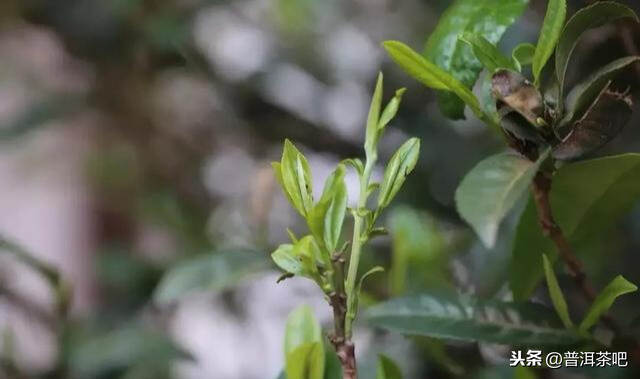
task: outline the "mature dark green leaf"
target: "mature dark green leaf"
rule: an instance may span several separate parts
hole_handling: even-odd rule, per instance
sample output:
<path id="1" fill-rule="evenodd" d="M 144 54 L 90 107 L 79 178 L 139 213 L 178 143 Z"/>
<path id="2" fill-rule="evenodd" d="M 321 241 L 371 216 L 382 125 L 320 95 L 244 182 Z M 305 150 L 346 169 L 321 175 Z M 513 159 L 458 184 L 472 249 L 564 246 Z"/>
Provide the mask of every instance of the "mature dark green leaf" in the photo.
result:
<path id="1" fill-rule="evenodd" d="M 565 115 L 560 123 L 560 127 L 568 125 L 577 118 L 582 116 L 587 109 L 592 104 L 614 76 L 621 70 L 631 64 L 640 60 L 640 56 L 632 56 L 616 60 L 600 68 L 585 80 L 573 88 L 566 97 L 566 111 Z"/>
<path id="2" fill-rule="evenodd" d="M 554 147 L 552 154 L 554 158 L 562 160 L 569 160 L 578 158 L 603 146 L 617 136 L 628 122 L 631 117 L 632 111 L 632 101 L 629 95 L 624 93 L 618 93 L 610 91 L 608 86 L 606 86 L 582 118 L 575 122 L 571 130 L 561 143 Z"/>
<path id="3" fill-rule="evenodd" d="M 549 293 L 556 312 L 566 328 L 573 328 L 573 323 L 570 317 L 567 304 L 554 272 L 553 266 L 550 262 L 546 255 L 542 254 L 543 262 L 543 266 L 547 282 Z"/>
<path id="4" fill-rule="evenodd" d="M 585 332 L 589 330 L 598 320 L 602 314 L 606 313 L 618 296 L 637 291 L 637 286 L 630 282 L 620 275 L 618 275 L 598 294 L 580 325 L 578 330 Z"/>
<path id="5" fill-rule="evenodd" d="M 476 115 L 480 118 L 485 117 L 478 101 L 469 88 L 448 73 L 424 58 L 409 47 L 402 43 L 397 41 L 386 41 L 382 44 L 393 60 L 404 70 L 410 75 L 428 87 L 439 90 L 451 91 L 469 106 Z"/>
<path id="6" fill-rule="evenodd" d="M 466 32 L 482 37 L 492 44 L 497 44 L 505 31 L 522 13 L 528 4 L 528 0 L 456 0 L 441 17 L 439 22 L 426 44 L 425 55 L 429 60 L 461 82 L 465 88 L 471 88 L 476 81 L 483 66 L 474 55 L 470 47 L 458 40 L 458 36 Z M 452 93 L 444 92 L 439 94 L 439 103 L 444 114 L 449 118 L 458 119 L 464 118 L 464 103 Z"/>
<path id="7" fill-rule="evenodd" d="M 490 157 L 477 164 L 465 177 L 456 191 L 455 198 L 458 211 L 462 217 L 469 223 L 485 245 L 490 248 L 494 245 L 499 225 L 506 214 L 524 194 L 536 173 L 541 162 L 546 158 L 547 154 L 543 155 L 537 162 L 532 162 L 516 153 L 502 153 Z"/>
<path id="8" fill-rule="evenodd" d="M 323 347 L 321 342 L 311 342 L 299 346 L 286 356 L 286 364 L 285 369 L 287 379 L 324 379 L 324 370 L 325 360 Z"/>
<path id="9" fill-rule="evenodd" d="M 576 245 L 594 233 L 603 234 L 610 230 L 615 221 L 632 207 L 640 197 L 640 154 L 625 154 L 578 162 L 565 165 L 554 175 L 550 199 L 555 218 L 572 245 Z M 535 204 L 530 200 L 520 220 L 513 247 L 513 253 L 510 272 L 510 286 L 516 300 L 524 300 L 528 298 L 544 275 L 540 263 L 540 252 L 549 252 L 548 259 L 553 263 L 557 256 L 554 246 L 543 234 L 538 223 Z"/>
<path id="10" fill-rule="evenodd" d="M 515 70 L 519 70 L 519 68 L 514 65 L 513 61 L 503 55 L 497 47 L 482 36 L 471 33 L 465 33 L 459 39 L 470 45 L 475 56 L 484 66 L 489 72 L 493 72 L 501 68 L 505 68 Z"/>
<path id="11" fill-rule="evenodd" d="M 402 379 L 402 374 L 399 368 L 390 358 L 386 356 L 381 354 L 378 359 L 376 375 L 376 379 Z"/>
<path id="12" fill-rule="evenodd" d="M 549 0 L 546 13 L 532 62 L 532 69 L 536 86 L 538 86 L 540 74 L 548 60 L 551 56 L 558 41 L 566 18 L 566 0 Z"/>
<path id="13" fill-rule="evenodd" d="M 371 102 L 367 120 L 366 130 L 365 145 L 364 145 L 367 156 L 372 156 L 375 152 L 380 134 L 378 128 L 380 116 L 382 99 L 383 85 L 383 74 L 379 73 L 374 92 Z"/>
<path id="14" fill-rule="evenodd" d="M 154 293 L 154 301 L 159 304 L 167 304 L 178 300 L 183 297 L 198 293 L 224 290 L 269 267 L 268 261 L 263 254 L 248 250 L 230 250 L 196 257 L 181 263 L 168 271 L 160 282 Z"/>
<path id="15" fill-rule="evenodd" d="M 401 295 L 412 288 L 444 288 L 452 285 L 447 275 L 448 271 L 448 261 L 445 255 L 445 239 L 435 222 L 431 217 L 408 207 L 395 207 L 391 215 L 389 221 L 392 237 L 392 261 L 388 276 L 391 295 L 396 296 Z M 416 283 L 415 287 L 411 285 Z"/>
<path id="16" fill-rule="evenodd" d="M 420 145 L 420 140 L 417 138 L 411 138 L 402 145 L 394 154 L 387 165 L 381 185 L 378 197 L 378 207 L 383 208 L 388 206 L 403 184 L 406 178 L 415 167 L 419 155 Z"/>
<path id="17" fill-rule="evenodd" d="M 308 225 L 316 240 L 324 246 L 329 253 L 333 252 L 336 248 L 340 237 L 346 211 L 347 203 L 347 192 L 344 180 L 345 168 L 343 164 L 339 164 L 335 171 L 326 180 L 322 196 L 316 205 L 315 205 L 307 218 Z"/>
<path id="18" fill-rule="evenodd" d="M 190 359 L 191 357 L 174 345 L 168 337 L 153 331 L 134 326 L 127 326 L 120 329 L 106 333 L 92 333 L 88 336 L 80 334 L 71 336 L 70 348 L 67 354 L 67 364 L 73 377 L 82 378 L 96 378 L 101 377 L 114 370 L 126 369 L 144 362 L 169 362 L 181 359 Z"/>
<path id="19" fill-rule="evenodd" d="M 284 343 L 285 355 L 287 355 L 294 351 L 298 347 L 308 343 L 318 342 L 322 344 L 322 333 L 320 325 L 314 316 L 313 311 L 309 306 L 304 305 L 297 308 L 289 314 L 286 325 Z"/>
<path id="20" fill-rule="evenodd" d="M 522 67 L 532 64 L 534 55 L 535 55 L 536 46 L 530 43 L 521 43 L 514 48 L 512 52 L 512 58 L 518 67 L 518 71 L 521 71 Z"/>
<path id="21" fill-rule="evenodd" d="M 556 73 L 560 84 L 561 96 L 564 85 L 565 77 L 571 56 L 577 44 L 583 33 L 590 29 L 598 27 L 621 18 L 631 18 L 638 22 L 638 18 L 633 10 L 626 6 L 617 2 L 609 1 L 600 1 L 579 10 L 571 17 L 565 26 L 559 39 L 555 54 Z"/>
<path id="22" fill-rule="evenodd" d="M 552 344 L 556 345 L 576 343 L 581 338 L 575 333 L 558 327 L 559 323 L 553 312 L 537 304 L 521 304 L 493 301 L 483 301 L 460 295 L 420 295 L 412 297 L 394 299 L 373 307 L 367 312 L 370 323 L 397 333 L 471 341 L 477 341 L 506 344 L 532 345 L 537 346 Z"/>

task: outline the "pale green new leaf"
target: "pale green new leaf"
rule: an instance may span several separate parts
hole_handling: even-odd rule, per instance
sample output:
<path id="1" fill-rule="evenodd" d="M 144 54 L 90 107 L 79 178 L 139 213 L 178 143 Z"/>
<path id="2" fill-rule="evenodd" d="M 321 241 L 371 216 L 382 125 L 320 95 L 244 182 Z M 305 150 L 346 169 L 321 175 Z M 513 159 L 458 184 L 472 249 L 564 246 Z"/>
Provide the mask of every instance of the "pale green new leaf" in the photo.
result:
<path id="1" fill-rule="evenodd" d="M 339 164 L 335 171 L 330 174 L 325 183 L 323 193 L 318 203 L 314 206 L 307 219 L 308 225 L 315 238 L 326 248 L 329 253 L 335 251 L 337 245 L 340 237 L 347 206 L 347 192 L 344 180 L 345 168 L 343 164 Z"/>
<path id="2" fill-rule="evenodd" d="M 460 40 L 470 45 L 475 56 L 484 66 L 491 73 L 501 68 L 505 68 L 515 70 L 519 69 L 512 61 L 503 55 L 497 47 L 482 36 L 471 33 L 466 33 L 459 37 Z"/>
<path id="3" fill-rule="evenodd" d="M 358 307 L 359 299 L 361 294 L 361 290 L 364 280 L 371 275 L 380 272 L 384 272 L 384 268 L 380 266 L 375 266 L 362 275 L 356 287 L 354 296 L 351 296 L 348 308 L 351 314 L 347 316 L 354 319 L 358 311 Z"/>
<path id="4" fill-rule="evenodd" d="M 325 360 L 323 347 L 320 342 L 302 344 L 286 356 L 286 361 L 285 370 L 287 379 L 323 379 L 324 375 L 324 370 Z"/>
<path id="5" fill-rule="evenodd" d="M 383 84 L 383 74 L 379 73 L 377 80 L 375 89 L 372 98 L 368 115 L 366 129 L 365 145 L 364 145 L 367 156 L 371 156 L 374 154 L 378 140 L 380 135 L 378 126 L 379 124 L 382 100 Z"/>
<path id="6" fill-rule="evenodd" d="M 578 246 L 593 235 L 605 236 L 620 217 L 629 211 L 640 198 L 640 154 L 625 154 L 567 164 L 560 168 L 554 176 L 550 197 L 552 209 L 555 219 L 572 246 Z M 520 219 L 513 245 L 510 273 L 510 287 L 516 300 L 527 300 L 544 275 L 540 262 L 540 252 L 549 252 L 548 257 L 552 264 L 558 256 L 553 244 L 541 231 L 534 202 L 530 200 Z"/>
<path id="7" fill-rule="evenodd" d="M 458 36 L 467 33 L 482 37 L 492 44 L 497 44 L 506 30 L 522 13 L 528 4 L 528 0 L 455 0 L 440 18 L 438 24 L 426 43 L 425 54 L 426 58 L 458 80 L 466 88 L 472 88 L 482 68 L 482 64 L 476 58 L 469 46 L 458 40 Z M 452 119 L 464 119 L 464 102 L 459 99 L 459 95 L 448 92 L 438 93 L 439 104 L 443 114 Z"/>
<path id="8" fill-rule="evenodd" d="M 402 145 L 394 154 L 391 158 L 385 170 L 383 180 L 381 184 L 377 203 L 379 208 L 387 207 L 402 186 L 406 178 L 415 167 L 419 154 L 420 146 L 420 142 L 418 138 L 411 138 Z"/>
<path id="9" fill-rule="evenodd" d="M 305 304 L 297 308 L 289 314 L 286 322 L 284 343 L 285 355 L 289 354 L 299 347 L 305 344 L 317 342 L 322 344 L 322 332 L 320 324 L 315 317 L 311 308 Z"/>
<path id="10" fill-rule="evenodd" d="M 620 275 L 618 275 L 598 294 L 580 325 L 579 330 L 583 332 L 587 331 L 597 322 L 601 315 L 607 312 L 612 305 L 616 298 L 624 294 L 634 292 L 638 289 L 637 286 L 630 282 Z"/>
<path id="11" fill-rule="evenodd" d="M 337 355 L 332 346 L 330 347 L 325 347 L 325 366 L 324 379 L 343 379 L 341 363 Z"/>
<path id="12" fill-rule="evenodd" d="M 567 304 L 554 272 L 553 266 L 545 254 L 543 254 L 543 266 L 545 273 L 548 288 L 551 299 L 555 309 L 559 317 L 562 321 L 566 328 L 573 328 L 573 323 L 570 317 Z"/>
<path id="13" fill-rule="evenodd" d="M 521 71 L 522 67 L 532 64 L 534 55 L 535 54 L 536 46 L 530 43 L 521 43 L 514 48 L 512 52 L 512 59 L 518 68 L 518 71 Z"/>
<path id="14" fill-rule="evenodd" d="M 495 243 L 500 223 L 507 213 L 516 203 L 527 190 L 541 163 L 547 157 L 548 151 L 535 163 L 515 153 L 503 153 L 492 156 L 478 163 L 464 178 L 456 191 L 455 198 L 458 211 L 462 217 L 467 221 L 478 235 L 485 246 L 491 248 Z"/>
<path id="15" fill-rule="evenodd" d="M 364 171 L 364 165 L 362 161 L 360 159 L 356 158 L 348 158 L 350 159 L 345 159 L 339 163 L 353 167 L 360 176 L 362 176 Z"/>
<path id="16" fill-rule="evenodd" d="M 370 308 L 366 313 L 369 323 L 396 333 L 466 341 L 479 341 L 492 343 L 536 346 L 573 344 L 579 341 L 582 337 L 573 331 L 564 329 L 554 313 L 541 305 L 530 303 L 512 303 L 493 300 L 483 301 L 465 296 L 452 294 L 448 295 L 438 295 L 426 294 L 410 297 L 393 299 Z"/>
<path id="17" fill-rule="evenodd" d="M 564 85 L 565 77 L 571 56 L 577 44 L 583 33 L 590 29 L 595 28 L 622 18 L 630 18 L 638 22 L 638 18 L 634 11 L 625 5 L 617 2 L 609 1 L 600 1 L 579 10 L 569 20 L 563 30 L 556 49 L 555 56 L 556 73 L 560 84 L 561 96 Z"/>
<path id="18" fill-rule="evenodd" d="M 448 73 L 429 61 L 401 42 L 395 41 L 387 41 L 382 44 L 392 59 L 405 71 L 426 86 L 435 89 L 448 91 L 452 92 L 466 103 L 479 118 L 485 117 L 478 101 L 469 88 Z"/>
<path id="19" fill-rule="evenodd" d="M 316 243 L 312 235 L 307 235 L 293 244 L 281 244 L 271 255 L 272 259 L 278 267 L 287 272 L 296 275 L 308 277 L 321 285 L 321 280 L 318 271 L 317 265 L 322 262 L 327 263 L 327 256 L 322 251 Z"/>
<path id="20" fill-rule="evenodd" d="M 284 190 L 295 209 L 305 218 L 308 214 L 313 206 L 311 174 L 307 160 L 301 152 L 286 138 L 284 145 L 283 155 L 279 166 L 273 165 L 277 178 L 282 184 Z M 277 173 L 279 168 L 280 174 Z"/>
<path id="21" fill-rule="evenodd" d="M 303 275 L 304 271 L 300 260 L 297 256 L 293 244 L 281 244 L 271 255 L 272 259 L 277 266 L 281 269 L 289 273 L 296 275 Z"/>
<path id="22" fill-rule="evenodd" d="M 566 17 L 566 0 L 549 0 L 546 13 L 540 33 L 532 63 L 532 69 L 536 87 L 539 84 L 540 74 L 548 60 L 553 53 L 561 33 Z"/>
<path id="23" fill-rule="evenodd" d="M 377 368 L 376 375 L 376 379 L 402 379 L 402 374 L 400 370 L 396 364 L 390 358 L 386 356 L 381 354 L 378 358 Z"/>
<path id="24" fill-rule="evenodd" d="M 387 125 L 396 115 L 403 95 L 406 90 L 405 87 L 397 90 L 394 96 L 387 105 L 381 115 L 378 125 L 378 129 L 380 130 L 384 129 Z"/>

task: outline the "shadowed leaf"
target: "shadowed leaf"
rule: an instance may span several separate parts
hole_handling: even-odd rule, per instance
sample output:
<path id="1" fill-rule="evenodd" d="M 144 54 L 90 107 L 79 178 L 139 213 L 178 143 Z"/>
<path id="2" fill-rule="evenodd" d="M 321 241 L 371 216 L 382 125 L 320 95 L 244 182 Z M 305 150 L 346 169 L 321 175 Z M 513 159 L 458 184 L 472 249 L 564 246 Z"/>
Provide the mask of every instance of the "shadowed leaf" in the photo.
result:
<path id="1" fill-rule="evenodd" d="M 535 163 L 517 154 L 511 153 L 502 153 L 488 158 L 482 161 L 467 174 L 456 191 L 456 203 L 458 211 L 463 218 L 469 223 L 485 245 L 490 248 L 494 245 L 499 225 L 506 214 L 515 204 L 518 199 L 525 193 L 541 162 L 546 158 L 546 153 Z"/>
<path id="2" fill-rule="evenodd" d="M 625 154 L 584 161 L 568 164 L 559 169 L 554 178 L 550 196 L 551 205 L 556 221 L 572 245 L 577 245 L 593 234 L 606 235 L 619 217 L 629 211 L 640 196 L 640 154 Z M 530 200 L 520 219 L 512 251 L 512 259 L 510 271 L 510 286 L 516 300 L 527 300 L 544 275 L 540 262 L 540 252 L 549 252 L 548 257 L 552 264 L 558 257 L 554 245 L 543 235 L 538 222 L 534 202 Z"/>
<path id="3" fill-rule="evenodd" d="M 544 345 L 560 345 L 577 343 L 581 338 L 574 332 L 563 329 L 555 314 L 544 307 L 536 304 L 519 304 L 496 301 L 483 301 L 459 295 L 425 295 L 394 299 L 375 306 L 368 310 L 367 317 L 371 324 L 398 333 L 410 335 L 417 335 L 458 340 L 539 346 Z"/>
<path id="4" fill-rule="evenodd" d="M 622 4 L 610 1 L 600 1 L 579 10 L 568 21 L 563 30 L 556 49 L 555 57 L 556 73 L 559 81 L 561 94 L 562 95 L 566 72 L 573 52 L 577 44 L 583 33 L 590 29 L 598 27 L 621 18 L 631 18 L 638 22 L 638 18 L 633 10 Z"/>

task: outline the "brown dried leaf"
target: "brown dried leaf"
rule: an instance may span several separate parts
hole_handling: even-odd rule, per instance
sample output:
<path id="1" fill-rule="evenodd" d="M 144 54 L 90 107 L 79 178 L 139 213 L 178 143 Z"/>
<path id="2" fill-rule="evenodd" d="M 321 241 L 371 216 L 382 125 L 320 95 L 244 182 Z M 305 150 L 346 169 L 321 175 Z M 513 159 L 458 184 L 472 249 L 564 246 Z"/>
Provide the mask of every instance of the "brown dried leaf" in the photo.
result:
<path id="1" fill-rule="evenodd" d="M 538 90 L 520 73 L 508 70 L 499 70 L 492 76 L 492 88 L 493 94 L 498 102 L 498 109 L 505 105 L 511 108 L 519 113 L 529 121 L 533 126 L 537 125 L 537 119 L 543 116 L 544 110 L 544 105 L 542 97 Z"/>
<path id="2" fill-rule="evenodd" d="M 563 140 L 560 144 L 555 147 L 552 153 L 554 158 L 562 160 L 569 160 L 574 159 L 593 151 L 601 147 L 618 135 L 624 126 L 629 121 L 632 111 L 632 99 L 627 92 L 621 93 L 610 90 L 610 81 L 601 92 L 581 119 L 576 122 L 572 130 Z"/>

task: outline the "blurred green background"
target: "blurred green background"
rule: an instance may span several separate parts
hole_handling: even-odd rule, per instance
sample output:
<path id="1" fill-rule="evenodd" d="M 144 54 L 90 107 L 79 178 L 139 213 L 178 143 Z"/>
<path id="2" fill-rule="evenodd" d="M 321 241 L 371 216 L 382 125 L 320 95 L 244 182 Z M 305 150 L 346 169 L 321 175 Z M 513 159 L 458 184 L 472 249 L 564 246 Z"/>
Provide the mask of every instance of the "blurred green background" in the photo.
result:
<path id="1" fill-rule="evenodd" d="M 398 87 L 408 88 L 397 118 L 381 143 L 383 162 L 408 135 L 422 138 L 421 159 L 383 223 L 391 229 L 391 236 L 374 240 L 364 256 L 363 270 L 378 263 L 389 269 L 367 284 L 365 305 L 396 295 L 451 288 L 483 297 L 509 297 L 505 282 L 516 215 L 503 226 L 496 249 L 487 252 L 455 212 L 453 193 L 462 177 L 478 160 L 502 149 L 502 141 L 473 118 L 455 123 L 440 116 L 433 91 L 426 90 L 390 62 L 379 45 L 382 40 L 399 39 L 419 50 L 450 0 L 1 0 L 0 5 L 0 235 L 59 271 L 63 281 L 53 278 L 54 289 L 18 255 L 0 253 L 0 378 L 172 378 L 253 379 L 276 378 L 283 365 L 282 337 L 287 314 L 299 304 L 311 304 L 322 322 L 329 325 L 330 311 L 319 290 L 302 278 L 276 284 L 279 275 L 267 255 L 286 238 L 285 228 L 305 230 L 275 183 L 269 163 L 278 159 L 285 136 L 296 142 L 309 158 L 317 189 L 339 159 L 363 155 L 364 124 L 374 80 L 379 69 L 385 73 L 385 99 Z M 359 322 L 355 338 L 362 379 L 371 378 L 377 353 L 384 352 L 399 362 L 406 378 L 525 377 L 507 368 L 508 347 L 496 345 L 440 342 L 386 334 Z M 640 278 L 640 207 L 636 206 L 612 228 L 580 249 L 587 271 L 599 288 L 618 272 L 636 284 Z M 578 48 L 570 83 L 614 58 L 637 53 L 638 28 L 606 26 L 589 33 Z M 547 1 L 532 0 L 522 19 L 509 29 L 500 45 L 506 51 L 522 41 L 535 42 Z M 640 132 L 637 112 L 622 134 L 594 156 L 640 150 Z M 632 370 L 548 371 L 535 372 L 542 377 L 636 377 Z M 616 304 L 616 317 L 627 323 L 640 315 L 640 299 L 631 295 Z M 636 98 L 640 88 L 640 67 L 631 68 L 617 79 L 617 88 L 630 88 Z M 587 306 L 566 275 L 559 276 L 574 310 Z M 347 176 L 351 203 L 357 195 L 356 176 Z M 545 288 L 539 288 L 535 300 L 549 303 Z M 68 315 L 57 305 L 71 299 Z M 585 1 L 569 1 L 571 11 L 581 7 Z M 16 250 L 1 242 L 0 250 Z M 625 1 L 639 11 L 637 1 Z"/>

